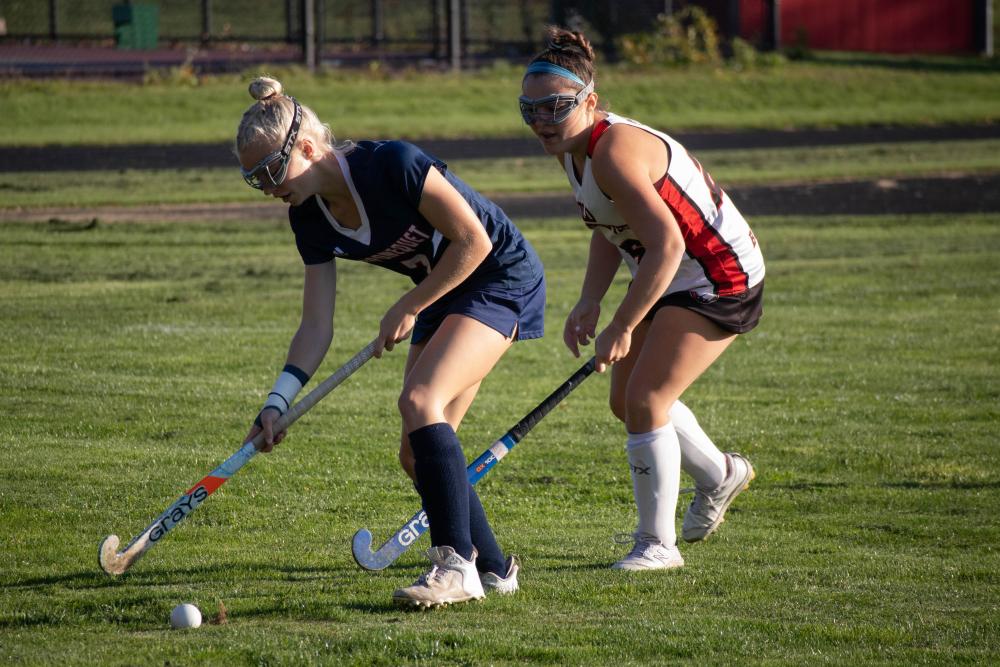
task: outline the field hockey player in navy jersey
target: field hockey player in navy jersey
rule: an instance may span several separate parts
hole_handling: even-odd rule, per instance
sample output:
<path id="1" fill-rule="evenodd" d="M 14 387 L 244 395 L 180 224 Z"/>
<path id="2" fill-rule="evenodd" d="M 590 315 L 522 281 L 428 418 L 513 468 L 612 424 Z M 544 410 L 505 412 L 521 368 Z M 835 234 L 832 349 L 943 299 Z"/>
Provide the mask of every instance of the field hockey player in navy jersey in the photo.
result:
<path id="1" fill-rule="evenodd" d="M 542 265 L 532 247 L 501 209 L 453 175 L 441 161 L 402 141 L 364 141 L 335 144 L 329 128 L 307 107 L 283 93 L 280 82 L 260 77 L 249 85 L 255 103 L 243 114 L 235 148 L 247 184 L 289 204 L 289 220 L 305 269 L 302 321 L 289 346 L 286 363 L 248 435 L 264 430 L 268 451 L 284 437 L 271 428 L 320 364 L 332 342 L 338 259 L 363 261 L 409 276 L 415 285 L 390 307 L 380 322 L 376 356 L 411 337 L 399 405 L 403 427 L 399 459 L 418 490 L 430 524 L 432 568 L 412 585 L 395 591 L 392 598 L 398 605 L 432 607 L 482 598 L 486 590 L 509 593 L 517 590 L 518 562 L 505 556 L 495 539 L 479 499 L 467 479 L 465 458 L 456 431 L 485 377 L 515 340 L 542 337 L 545 288 Z"/>
<path id="2" fill-rule="evenodd" d="M 550 26 L 544 50 L 529 63 L 522 84 L 521 113 L 547 153 L 555 157 L 566 172 L 585 224 L 593 233 L 580 297 L 565 322 L 564 341 L 575 355 L 593 338 L 598 370 L 612 366 L 610 401 L 613 413 L 626 425 L 626 446 L 639 518 L 629 553 L 612 567 L 629 570 L 681 568 L 684 561 L 676 545 L 675 515 L 681 467 L 694 478 L 697 492 L 683 520 L 682 537 L 691 543 L 706 538 L 719 526 L 730 503 L 752 480 L 755 472 L 746 457 L 721 452 L 703 431 L 693 413 L 678 399 L 739 335 L 755 327 L 761 315 L 764 263 L 755 237 L 735 206 L 683 146 L 666 134 L 599 108 L 595 84 L 594 53 L 585 35 Z M 633 276 L 629 289 L 606 326 L 597 333 L 601 302 L 623 260 Z"/>

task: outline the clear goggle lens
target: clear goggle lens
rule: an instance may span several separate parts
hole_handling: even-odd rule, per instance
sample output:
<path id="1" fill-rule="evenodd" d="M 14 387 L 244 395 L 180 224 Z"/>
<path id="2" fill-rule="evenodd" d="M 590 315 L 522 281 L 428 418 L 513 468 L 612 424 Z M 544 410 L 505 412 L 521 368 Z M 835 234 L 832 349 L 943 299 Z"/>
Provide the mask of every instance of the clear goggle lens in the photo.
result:
<path id="1" fill-rule="evenodd" d="M 277 187 L 284 181 L 287 173 L 289 157 L 279 150 L 266 157 L 259 163 L 249 170 L 240 169 L 245 182 L 250 186 L 256 189 L 262 189 L 266 186 Z"/>
<path id="2" fill-rule="evenodd" d="M 593 90 L 592 82 L 574 95 L 566 94 L 556 94 L 534 99 L 523 96 L 519 97 L 520 112 L 525 123 L 529 125 L 535 122 L 540 122 L 546 124 L 562 124 Z"/>

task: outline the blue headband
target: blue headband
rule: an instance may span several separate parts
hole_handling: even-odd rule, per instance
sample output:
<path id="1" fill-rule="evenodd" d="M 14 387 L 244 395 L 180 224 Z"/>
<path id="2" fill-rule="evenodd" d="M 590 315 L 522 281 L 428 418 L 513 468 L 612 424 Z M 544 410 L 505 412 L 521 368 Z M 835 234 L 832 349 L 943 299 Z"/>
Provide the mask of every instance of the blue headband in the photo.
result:
<path id="1" fill-rule="evenodd" d="M 525 77 L 531 74 L 551 74 L 566 78 L 582 86 L 588 85 L 582 79 L 570 70 L 546 61 L 535 61 L 529 65 L 525 73 Z"/>

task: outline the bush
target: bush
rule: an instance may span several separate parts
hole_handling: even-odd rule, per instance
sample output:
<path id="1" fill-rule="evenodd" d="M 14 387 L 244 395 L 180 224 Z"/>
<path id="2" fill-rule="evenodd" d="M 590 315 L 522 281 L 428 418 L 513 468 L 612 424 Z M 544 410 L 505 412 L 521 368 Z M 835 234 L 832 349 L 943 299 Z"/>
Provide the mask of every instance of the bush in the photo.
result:
<path id="1" fill-rule="evenodd" d="M 143 76 L 143 85 L 168 85 L 193 87 L 198 86 L 200 82 L 198 74 L 193 63 L 197 50 L 189 47 L 184 61 L 179 65 L 167 68 L 156 68 L 147 66 Z"/>
<path id="2" fill-rule="evenodd" d="M 701 7 L 689 6 L 681 11 L 670 15 L 661 14 L 657 17 L 655 29 L 651 32 L 625 34 L 617 39 L 617 46 L 624 60 L 637 65 L 672 65 L 679 66 L 704 63 L 718 63 L 721 59 L 717 24 Z"/>
<path id="3" fill-rule="evenodd" d="M 738 69 L 750 69 L 760 67 L 773 67 L 784 63 L 788 60 L 783 54 L 776 52 L 760 52 L 751 44 L 736 36 L 730 44 L 731 50 L 731 56 L 728 61 L 729 66 Z"/>

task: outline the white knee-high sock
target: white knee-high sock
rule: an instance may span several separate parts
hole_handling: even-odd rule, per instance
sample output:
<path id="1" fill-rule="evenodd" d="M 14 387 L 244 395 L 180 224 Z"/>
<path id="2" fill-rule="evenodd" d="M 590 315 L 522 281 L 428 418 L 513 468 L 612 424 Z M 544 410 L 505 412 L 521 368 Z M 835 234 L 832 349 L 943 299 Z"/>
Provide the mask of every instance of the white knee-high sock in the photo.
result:
<path id="1" fill-rule="evenodd" d="M 632 476 L 634 496 L 638 511 L 639 520 L 635 535 L 636 539 L 655 542 L 670 546 L 676 543 L 675 515 L 679 489 L 680 465 L 680 454 L 677 435 L 672 424 L 668 423 L 664 426 L 646 433 L 635 434 L 629 433 L 626 448 Z"/>
<path id="2" fill-rule="evenodd" d="M 725 479 L 727 468 L 725 456 L 702 429 L 692 411 L 678 399 L 671 408 L 669 415 L 678 437 L 681 454 L 681 466 L 694 480 L 697 487 L 706 490 L 713 490 L 719 487 Z"/>

